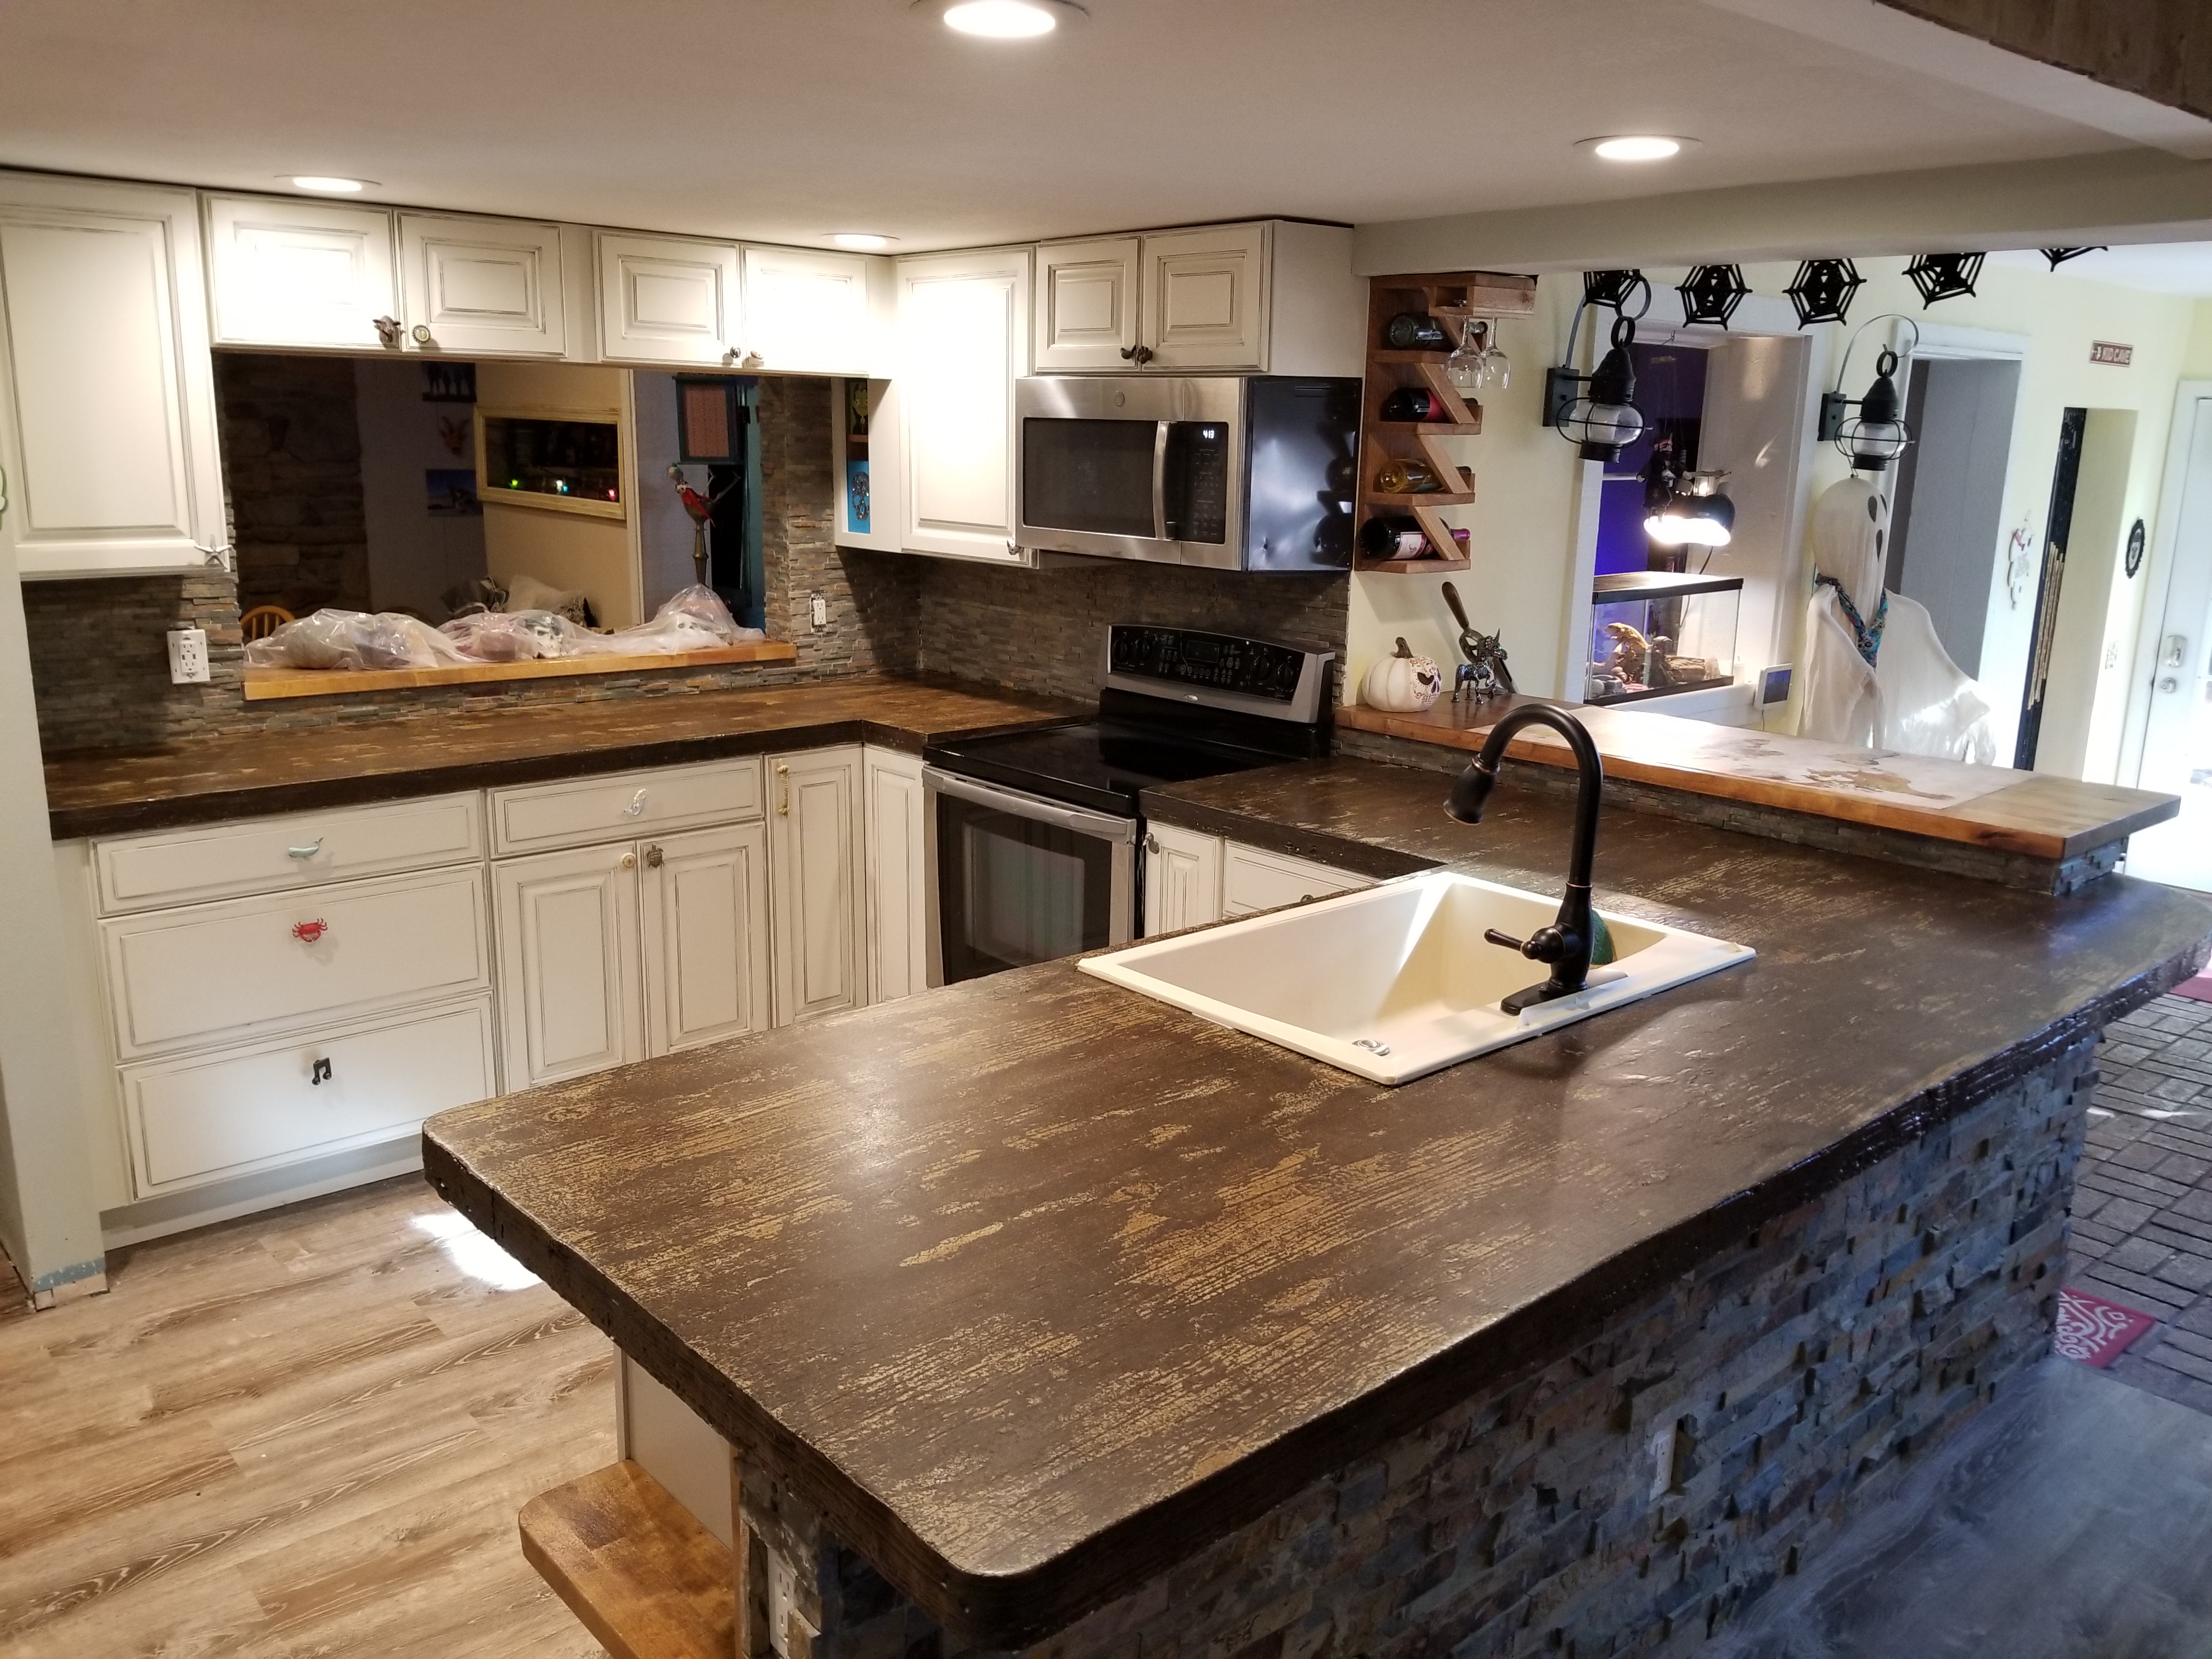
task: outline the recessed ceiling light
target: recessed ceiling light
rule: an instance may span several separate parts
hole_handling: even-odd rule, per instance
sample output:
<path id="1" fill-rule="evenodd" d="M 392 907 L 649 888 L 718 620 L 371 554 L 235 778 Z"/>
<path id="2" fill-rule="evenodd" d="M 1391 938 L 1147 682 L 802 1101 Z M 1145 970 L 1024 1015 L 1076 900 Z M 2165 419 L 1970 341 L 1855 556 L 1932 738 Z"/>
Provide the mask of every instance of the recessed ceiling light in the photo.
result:
<path id="1" fill-rule="evenodd" d="M 374 181 L 337 176 L 322 175 L 292 175 L 288 177 L 290 184 L 301 190 L 320 193 L 350 194 L 361 192 Z"/>
<path id="2" fill-rule="evenodd" d="M 892 246 L 896 241 L 896 238 L 877 234 L 848 232 L 833 234 L 830 238 L 834 244 L 843 248 L 863 251 L 876 251 Z"/>
<path id="3" fill-rule="evenodd" d="M 916 0 L 916 9 L 934 12 L 951 28 L 967 34 L 998 40 L 1034 39 L 1048 34 L 1062 25 L 1086 21 L 1087 13 L 1072 0 Z"/>
<path id="4" fill-rule="evenodd" d="M 1656 135 L 1623 135 L 1579 141 L 1578 147 L 1587 149 L 1603 160 L 1624 162 L 1647 162 L 1668 159 L 1698 146 L 1697 139 Z"/>

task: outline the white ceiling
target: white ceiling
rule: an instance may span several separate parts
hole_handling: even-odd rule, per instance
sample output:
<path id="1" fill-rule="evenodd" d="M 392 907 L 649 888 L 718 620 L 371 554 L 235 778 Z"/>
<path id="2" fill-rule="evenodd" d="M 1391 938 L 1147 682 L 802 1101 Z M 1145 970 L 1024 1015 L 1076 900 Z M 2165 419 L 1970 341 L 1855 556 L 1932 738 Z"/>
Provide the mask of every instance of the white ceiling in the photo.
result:
<path id="1" fill-rule="evenodd" d="M 385 201 L 805 243 L 843 228 L 882 231 L 915 249 L 1268 214 L 1367 222 L 2114 149 L 2108 134 L 1696 0 L 1090 0 L 1092 21 L 1038 43 L 990 43 L 956 35 L 898 0 L 9 0 L 0 7 L 0 163 L 264 190 L 281 173 L 335 173 L 374 179 Z M 1576 139 L 1636 130 L 1688 133 L 1703 146 L 1679 160 L 1632 172 L 1575 149 Z"/>
<path id="2" fill-rule="evenodd" d="M 2191 242 L 2116 246 L 2084 254 L 2059 266 L 2060 274 L 2131 289 L 2212 299 L 2212 242 Z M 2038 250 L 1991 253 L 1990 262 L 2041 270 L 2049 269 L 2045 257 Z"/>

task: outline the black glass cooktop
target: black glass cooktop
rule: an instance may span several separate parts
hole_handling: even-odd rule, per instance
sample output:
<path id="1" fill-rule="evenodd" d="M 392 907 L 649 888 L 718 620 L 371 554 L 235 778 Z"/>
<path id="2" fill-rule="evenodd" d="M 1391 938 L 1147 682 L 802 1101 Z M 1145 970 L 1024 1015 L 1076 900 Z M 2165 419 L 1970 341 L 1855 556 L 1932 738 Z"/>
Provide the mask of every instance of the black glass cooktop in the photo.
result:
<path id="1" fill-rule="evenodd" d="M 1191 740 L 1146 725 L 1104 720 L 930 746 L 925 758 L 942 769 L 1123 817 L 1138 816 L 1138 794 L 1143 788 L 1282 763 L 1287 756 L 1233 745 Z"/>

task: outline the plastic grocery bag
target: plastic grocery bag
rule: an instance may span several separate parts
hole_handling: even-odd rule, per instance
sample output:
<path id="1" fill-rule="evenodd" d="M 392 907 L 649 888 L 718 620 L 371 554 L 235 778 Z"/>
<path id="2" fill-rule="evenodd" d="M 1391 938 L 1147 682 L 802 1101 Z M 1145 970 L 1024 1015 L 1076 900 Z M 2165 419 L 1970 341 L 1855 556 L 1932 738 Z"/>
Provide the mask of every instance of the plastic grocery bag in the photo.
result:
<path id="1" fill-rule="evenodd" d="M 398 613 L 369 613 L 325 609 L 281 625 L 265 638 L 246 643 L 245 658 L 249 665 L 313 669 L 391 669 L 433 666 L 470 660 L 448 639 L 417 618 Z"/>

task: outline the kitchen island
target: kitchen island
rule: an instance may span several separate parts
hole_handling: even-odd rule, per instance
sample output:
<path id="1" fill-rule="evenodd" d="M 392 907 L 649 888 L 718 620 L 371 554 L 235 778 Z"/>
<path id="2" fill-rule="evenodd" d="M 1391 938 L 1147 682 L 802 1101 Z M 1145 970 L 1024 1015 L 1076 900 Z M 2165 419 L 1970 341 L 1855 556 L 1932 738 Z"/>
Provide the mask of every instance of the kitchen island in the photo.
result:
<path id="1" fill-rule="evenodd" d="M 1025 1648 L 1063 1655 L 1645 1652 L 1722 1623 L 2046 1350 L 2098 1030 L 2200 965 L 2212 912 L 2185 895 L 2113 877 L 2063 898 L 1610 810 L 1599 840 L 1598 903 L 1755 946 L 1753 963 L 1392 1091 L 1050 964 L 447 1113 L 425 1129 L 425 1165 L 439 1190 L 585 1313 L 735 1455 L 738 1645 L 806 1656 Z M 1480 827 L 1444 821 L 1437 775 L 1340 759 L 1154 791 L 1152 814 L 1388 875 L 1447 863 L 1515 884 L 1556 891 L 1569 809 L 1509 782 Z"/>

